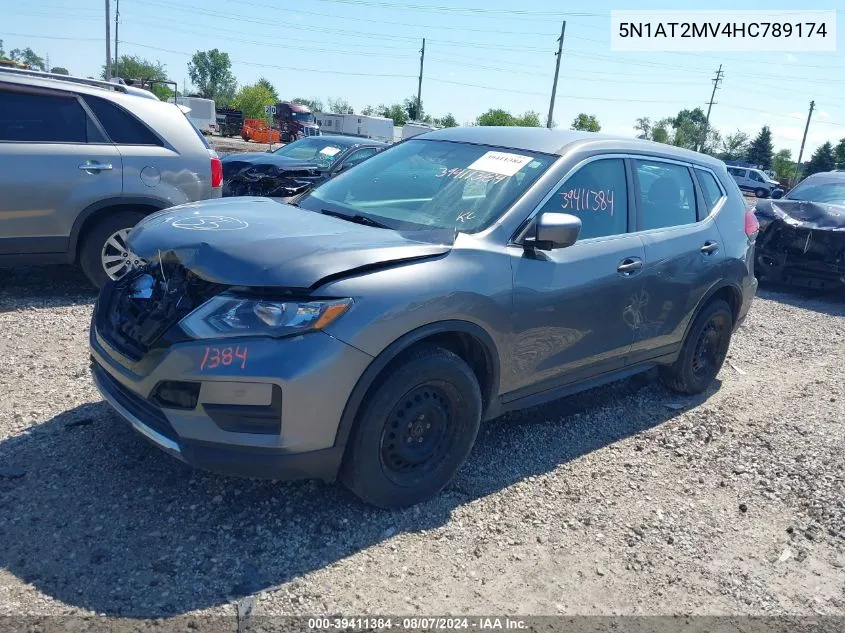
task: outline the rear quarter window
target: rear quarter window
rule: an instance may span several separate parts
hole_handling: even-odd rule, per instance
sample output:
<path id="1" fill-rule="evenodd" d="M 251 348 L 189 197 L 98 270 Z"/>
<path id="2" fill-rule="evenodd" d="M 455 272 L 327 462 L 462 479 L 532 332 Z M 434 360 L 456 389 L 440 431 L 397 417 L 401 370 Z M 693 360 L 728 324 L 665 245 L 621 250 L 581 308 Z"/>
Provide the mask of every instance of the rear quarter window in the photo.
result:
<path id="1" fill-rule="evenodd" d="M 697 169 L 695 171 L 702 190 L 707 208 L 708 213 L 712 211 L 725 195 L 717 180 L 713 174 L 708 171 Z"/>
<path id="2" fill-rule="evenodd" d="M 143 123 L 121 107 L 105 99 L 86 94 L 85 100 L 105 130 L 110 139 L 116 144 L 125 145 L 142 145 L 163 146 L 162 141 Z"/>

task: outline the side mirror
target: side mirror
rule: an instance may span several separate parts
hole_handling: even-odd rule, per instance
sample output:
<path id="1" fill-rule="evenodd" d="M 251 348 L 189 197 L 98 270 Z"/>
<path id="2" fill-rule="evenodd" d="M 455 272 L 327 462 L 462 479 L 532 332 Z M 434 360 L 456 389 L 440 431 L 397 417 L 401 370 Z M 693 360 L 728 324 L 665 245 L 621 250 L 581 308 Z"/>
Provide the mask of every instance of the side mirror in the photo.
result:
<path id="1" fill-rule="evenodd" d="M 571 214 L 552 212 L 544 212 L 535 217 L 527 232 L 524 240 L 525 246 L 542 250 L 551 250 L 563 248 L 570 246 L 576 242 L 579 236 L 582 224 L 580 218 Z"/>

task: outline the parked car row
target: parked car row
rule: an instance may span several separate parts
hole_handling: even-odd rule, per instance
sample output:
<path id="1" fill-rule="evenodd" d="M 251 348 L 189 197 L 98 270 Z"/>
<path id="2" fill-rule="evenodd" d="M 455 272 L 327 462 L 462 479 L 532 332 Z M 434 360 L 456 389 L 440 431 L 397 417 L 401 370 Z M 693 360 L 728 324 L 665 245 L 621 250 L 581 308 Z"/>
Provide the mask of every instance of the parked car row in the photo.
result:
<path id="1" fill-rule="evenodd" d="M 102 289 L 91 319 L 90 342 L 93 380 L 106 401 L 136 430 L 169 454 L 198 468 L 248 477 L 340 479 L 363 500 L 381 507 L 405 506 L 430 498 L 450 482 L 467 457 L 483 420 L 654 368 L 668 387 L 686 395 L 706 392 L 725 360 L 733 332 L 746 316 L 756 291 L 755 242 L 762 222 L 767 236 L 774 222 L 747 207 L 739 187 L 720 160 L 666 145 L 562 130 L 483 127 L 439 129 L 392 145 L 338 136 L 305 137 L 274 152 L 231 155 L 221 161 L 177 107 L 94 82 L 0 75 L 0 139 L 15 156 L 48 155 L 78 180 L 56 179 L 51 198 L 38 199 L 52 221 L 64 220 L 63 257 L 69 260 L 76 221 L 82 266 Z M 35 182 L 18 172 L 12 212 L 0 206 L 0 223 L 39 241 L 45 228 L 14 223 L 37 217 L 22 193 Z M 104 183 L 117 174 L 120 194 L 102 195 Z"/>

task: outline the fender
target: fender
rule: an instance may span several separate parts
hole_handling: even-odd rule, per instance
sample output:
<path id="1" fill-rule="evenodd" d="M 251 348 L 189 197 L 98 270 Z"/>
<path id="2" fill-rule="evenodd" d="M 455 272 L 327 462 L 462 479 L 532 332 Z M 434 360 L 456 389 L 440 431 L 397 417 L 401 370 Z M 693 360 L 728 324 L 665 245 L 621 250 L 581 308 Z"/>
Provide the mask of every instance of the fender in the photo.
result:
<path id="1" fill-rule="evenodd" d="M 79 213 L 73 225 L 68 244 L 68 252 L 75 256 L 82 229 L 88 219 L 101 210 L 112 207 L 127 207 L 138 206 L 151 208 L 151 213 L 172 206 L 173 203 L 165 199 L 143 196 L 121 196 L 104 199 L 92 204 Z"/>
<path id="2" fill-rule="evenodd" d="M 731 290 L 733 296 L 733 300 L 738 305 L 735 311 L 733 302 L 728 302 L 734 314 L 734 329 L 737 325 L 736 318 L 742 303 L 742 291 L 739 285 L 734 283 L 725 283 L 724 278 L 718 281 L 705 293 L 693 312 L 691 317 L 685 328 L 684 336 L 681 345 L 686 340 L 691 326 L 701 311 L 717 293 L 727 288 Z"/>
<path id="3" fill-rule="evenodd" d="M 385 348 L 370 364 L 358 380 L 345 406 L 339 424 L 334 446 L 339 447 L 345 446 L 351 433 L 360 407 L 368 391 L 383 369 L 403 352 L 414 344 L 433 335 L 445 333 L 462 333 L 471 335 L 481 341 L 492 370 L 491 383 L 486 397 L 488 408 L 498 393 L 499 377 L 499 356 L 493 339 L 484 328 L 472 322 L 460 320 L 448 320 L 428 324 L 405 334 Z"/>

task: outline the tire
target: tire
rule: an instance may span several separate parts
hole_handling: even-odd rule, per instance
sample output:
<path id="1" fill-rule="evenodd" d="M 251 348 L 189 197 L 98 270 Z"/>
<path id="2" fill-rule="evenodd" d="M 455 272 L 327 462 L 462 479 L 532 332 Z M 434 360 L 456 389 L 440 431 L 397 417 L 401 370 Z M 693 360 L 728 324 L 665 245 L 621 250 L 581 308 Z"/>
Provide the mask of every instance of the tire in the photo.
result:
<path id="1" fill-rule="evenodd" d="M 136 211 L 118 211 L 107 215 L 85 232 L 79 252 L 79 263 L 83 271 L 93 285 L 99 289 L 103 287 L 110 277 L 103 264 L 104 250 L 108 257 L 118 256 L 116 249 L 110 244 L 107 248 L 106 241 L 119 232 L 133 228 L 146 214 Z M 127 265 L 118 273 L 123 275 L 130 267 L 131 253 L 124 251 L 130 256 L 126 257 Z"/>
<path id="2" fill-rule="evenodd" d="M 757 198 L 767 198 L 769 194 L 770 193 L 766 190 L 762 188 L 757 188 L 754 193 Z"/>
<path id="3" fill-rule="evenodd" d="M 371 388 L 364 402 L 347 448 L 340 474 L 341 481 L 364 502 L 383 508 L 406 507 L 432 498 L 448 484 L 466 460 L 475 441 L 482 414 L 482 396 L 477 379 L 470 367 L 456 354 L 434 345 L 422 345 L 413 349 L 392 365 Z"/>
<path id="4" fill-rule="evenodd" d="M 707 304 L 695 319 L 685 339 L 680 353 L 674 364 L 659 368 L 659 375 L 665 386 L 674 391 L 688 395 L 699 394 L 705 391 L 715 378 L 724 363 L 730 343 L 733 327 L 733 316 L 730 306 L 724 300 L 716 299 Z"/>

